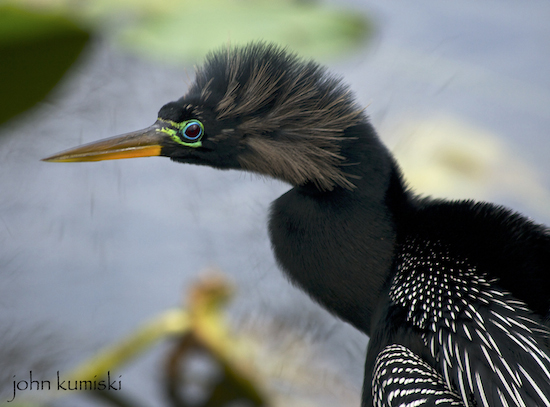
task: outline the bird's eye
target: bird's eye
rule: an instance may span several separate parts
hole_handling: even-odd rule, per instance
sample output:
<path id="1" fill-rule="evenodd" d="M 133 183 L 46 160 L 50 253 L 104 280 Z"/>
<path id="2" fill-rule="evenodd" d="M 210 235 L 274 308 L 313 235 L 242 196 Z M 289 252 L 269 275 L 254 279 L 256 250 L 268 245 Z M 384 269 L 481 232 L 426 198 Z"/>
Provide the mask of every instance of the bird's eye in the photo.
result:
<path id="1" fill-rule="evenodd" d="M 181 132 L 182 134 L 185 138 L 186 139 L 190 141 L 196 141 L 202 137 L 203 133 L 203 128 L 202 123 L 199 122 L 194 120 L 187 123 Z"/>

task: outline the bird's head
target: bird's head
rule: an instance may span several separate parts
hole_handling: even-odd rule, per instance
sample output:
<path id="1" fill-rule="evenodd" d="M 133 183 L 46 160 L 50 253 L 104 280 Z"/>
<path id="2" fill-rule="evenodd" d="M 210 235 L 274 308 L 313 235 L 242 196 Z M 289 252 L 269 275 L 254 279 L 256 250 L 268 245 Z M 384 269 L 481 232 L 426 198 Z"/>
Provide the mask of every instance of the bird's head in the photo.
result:
<path id="1" fill-rule="evenodd" d="M 353 138 L 350 129 L 364 120 L 363 109 L 356 104 L 348 88 L 316 63 L 304 60 L 275 46 L 260 43 L 241 47 L 229 47 L 208 55 L 203 66 L 197 69 L 196 77 L 187 94 L 178 100 L 167 104 L 160 109 L 157 121 L 149 128 L 78 147 L 49 157 L 45 161 L 67 162 L 90 161 L 151 156 L 166 156 L 177 162 L 207 165 L 222 169 L 240 169 L 278 178 L 295 186 L 311 183 L 321 190 L 332 190 L 335 186 L 352 189 L 354 184 L 344 169 L 353 163 L 342 154 L 343 144 Z"/>

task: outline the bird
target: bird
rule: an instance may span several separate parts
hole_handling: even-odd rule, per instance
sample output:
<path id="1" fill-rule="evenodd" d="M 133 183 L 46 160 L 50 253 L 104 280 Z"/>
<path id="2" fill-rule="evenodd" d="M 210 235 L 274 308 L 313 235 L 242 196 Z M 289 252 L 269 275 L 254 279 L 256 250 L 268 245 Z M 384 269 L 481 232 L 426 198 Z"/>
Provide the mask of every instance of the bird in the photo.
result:
<path id="1" fill-rule="evenodd" d="M 156 122 L 148 128 L 77 147 L 44 159 L 51 162 L 78 162 L 165 155 L 175 162 L 208 166 L 223 170 L 240 170 L 284 181 L 291 188 L 270 205 L 268 225 L 269 236 L 276 261 L 287 278 L 332 314 L 368 335 L 361 406 L 450 406 L 473 407 L 550 406 L 550 229 L 523 215 L 496 204 L 466 200 L 452 201 L 421 196 L 409 188 L 393 155 L 381 141 L 350 87 L 325 67 L 272 43 L 255 42 L 243 45 L 227 45 L 208 54 L 184 96 L 161 107 Z"/>

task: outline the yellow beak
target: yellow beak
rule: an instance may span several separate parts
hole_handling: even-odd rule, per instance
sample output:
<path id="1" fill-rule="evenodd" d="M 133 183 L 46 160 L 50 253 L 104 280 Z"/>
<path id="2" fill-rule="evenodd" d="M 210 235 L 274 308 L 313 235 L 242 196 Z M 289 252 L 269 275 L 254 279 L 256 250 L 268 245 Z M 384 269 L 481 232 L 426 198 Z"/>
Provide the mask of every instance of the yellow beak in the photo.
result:
<path id="1" fill-rule="evenodd" d="M 166 134 L 161 132 L 162 125 L 158 122 L 151 126 L 145 129 L 94 142 L 68 150 L 62 152 L 43 159 L 42 161 L 53 162 L 79 162 L 109 160 L 153 156 L 160 156 L 162 147 L 161 142 L 166 138 Z"/>

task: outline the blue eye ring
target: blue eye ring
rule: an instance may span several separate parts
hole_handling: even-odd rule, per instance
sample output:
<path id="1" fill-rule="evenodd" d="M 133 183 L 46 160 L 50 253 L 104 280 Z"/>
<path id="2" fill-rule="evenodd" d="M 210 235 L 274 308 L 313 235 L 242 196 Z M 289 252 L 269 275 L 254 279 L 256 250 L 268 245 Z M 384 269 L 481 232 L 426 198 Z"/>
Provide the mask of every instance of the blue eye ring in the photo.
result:
<path id="1" fill-rule="evenodd" d="M 198 141 L 204 134 L 204 128 L 201 122 L 197 120 L 192 120 L 187 122 L 180 131 L 181 136 L 186 140 L 193 142 Z"/>

